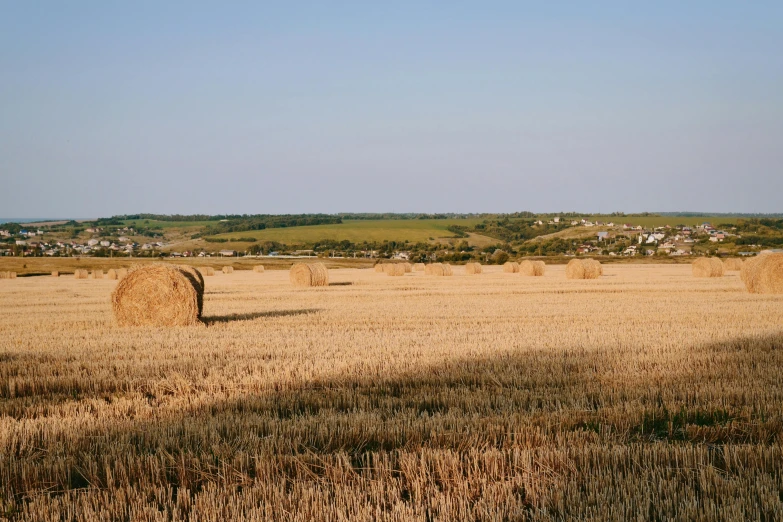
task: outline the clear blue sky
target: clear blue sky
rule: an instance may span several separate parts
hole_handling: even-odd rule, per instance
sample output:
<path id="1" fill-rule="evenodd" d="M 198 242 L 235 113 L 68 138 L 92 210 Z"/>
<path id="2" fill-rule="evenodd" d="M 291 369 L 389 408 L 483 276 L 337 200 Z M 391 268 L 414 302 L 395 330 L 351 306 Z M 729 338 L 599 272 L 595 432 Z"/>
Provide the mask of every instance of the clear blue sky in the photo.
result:
<path id="1" fill-rule="evenodd" d="M 189 2 L 22 1 L 0 0 L 0 217 L 92 217 L 134 212 L 183 213 L 284 213 L 358 211 L 663 211 L 686 210 L 758 212 L 783 211 L 783 2 L 694 1 L 626 2 Z"/>

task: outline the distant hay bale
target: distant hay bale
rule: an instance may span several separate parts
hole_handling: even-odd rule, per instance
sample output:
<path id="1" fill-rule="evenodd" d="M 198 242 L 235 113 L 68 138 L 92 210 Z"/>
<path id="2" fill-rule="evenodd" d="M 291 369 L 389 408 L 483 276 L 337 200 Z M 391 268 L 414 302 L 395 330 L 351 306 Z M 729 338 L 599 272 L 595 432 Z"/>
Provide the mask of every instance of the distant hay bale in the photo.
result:
<path id="1" fill-rule="evenodd" d="M 474 262 L 468 262 L 470 263 L 466 263 L 465 268 L 466 274 L 477 275 L 482 273 L 482 266 L 480 263 Z"/>
<path id="2" fill-rule="evenodd" d="M 200 269 L 200 270 L 204 276 L 213 276 L 215 275 L 215 271 L 213 267 L 204 267 Z"/>
<path id="3" fill-rule="evenodd" d="M 109 269 L 106 274 L 106 278 L 110 280 L 116 280 L 119 278 L 115 269 Z"/>
<path id="4" fill-rule="evenodd" d="M 75 279 L 88 279 L 89 275 L 88 271 L 84 269 L 76 269 L 74 273 Z"/>
<path id="5" fill-rule="evenodd" d="M 199 303 L 203 296 L 203 288 L 198 288 L 194 275 L 185 267 L 173 266 L 157 263 L 133 268 L 118 284 L 111 296 L 112 306 L 117 324 L 121 326 L 186 326 L 199 323 L 200 317 Z"/>
<path id="6" fill-rule="evenodd" d="M 405 272 L 406 273 L 412 273 L 413 271 L 413 266 L 411 263 L 407 262 L 406 261 L 403 265 Z"/>
<path id="7" fill-rule="evenodd" d="M 326 267 L 323 263 L 297 263 L 292 266 L 289 275 L 290 280 L 293 285 L 303 287 L 309 287 L 328 286 L 328 271 Z"/>
<path id="8" fill-rule="evenodd" d="M 423 263 L 415 263 L 413 266 L 413 270 L 417 272 L 424 272 L 426 269 L 426 265 Z"/>
<path id="9" fill-rule="evenodd" d="M 744 263 L 743 266 L 741 276 L 749 292 L 759 294 L 783 294 L 783 254 L 777 253 L 771 253 L 760 255 Z"/>
<path id="10" fill-rule="evenodd" d="M 520 270 L 520 264 L 516 262 L 509 261 L 509 262 L 504 263 L 503 268 L 504 273 L 518 273 Z"/>
<path id="11" fill-rule="evenodd" d="M 253 267 L 253 271 L 257 273 L 262 273 L 266 270 L 265 269 L 263 265 L 256 265 Z"/>
<path id="12" fill-rule="evenodd" d="M 443 264 L 439 263 L 433 263 L 425 265 L 425 275 L 444 276 L 445 272 Z"/>
<path id="13" fill-rule="evenodd" d="M 383 265 L 384 269 L 384 273 L 390 276 L 404 276 L 406 272 L 404 264 L 398 263 L 389 263 Z"/>
<path id="14" fill-rule="evenodd" d="M 51 274 L 52 277 L 58 277 L 60 276 L 59 271 L 52 271 Z"/>
<path id="15" fill-rule="evenodd" d="M 545 265 L 543 261 L 522 260 L 519 264 L 519 268 L 518 270 L 521 275 L 528 276 L 543 276 L 545 272 Z"/>
<path id="16" fill-rule="evenodd" d="M 743 264 L 743 260 L 738 258 L 725 258 L 723 262 L 725 270 L 730 271 L 741 271 Z"/>
<path id="17" fill-rule="evenodd" d="M 603 274 L 603 270 L 602 266 L 598 261 L 591 259 L 572 259 L 566 266 L 566 277 L 569 279 L 596 279 Z"/>
<path id="18" fill-rule="evenodd" d="M 376 263 L 374 267 L 374 271 L 377 273 L 384 273 L 386 263 L 384 263 L 378 262 L 380 263 Z"/>
<path id="19" fill-rule="evenodd" d="M 585 279 L 595 279 L 603 275 L 603 267 L 599 261 L 592 259 L 586 259 L 582 261 L 585 266 Z"/>
<path id="20" fill-rule="evenodd" d="M 16 274 L 15 272 L 7 271 L 4 271 L 0 272 L 0 279 L 12 279 L 16 278 Z"/>
<path id="21" fill-rule="evenodd" d="M 699 258 L 692 263 L 692 272 L 694 277 L 722 277 L 724 274 L 724 263 L 718 258 L 711 257 L 709 258 Z"/>
<path id="22" fill-rule="evenodd" d="M 222 269 L 222 273 L 227 274 L 231 274 L 234 272 L 234 268 L 231 266 L 224 266 Z"/>
<path id="23" fill-rule="evenodd" d="M 443 275 L 446 276 L 451 276 L 453 275 L 453 271 L 451 265 L 447 263 L 443 263 L 443 271 L 444 271 Z"/>
<path id="24" fill-rule="evenodd" d="M 104 277 L 103 271 L 101 270 L 93 270 L 91 274 L 92 279 L 103 279 Z"/>
<path id="25" fill-rule="evenodd" d="M 128 273 L 128 269 L 124 268 L 120 268 L 116 270 L 118 280 L 124 278 Z"/>
<path id="26" fill-rule="evenodd" d="M 10 279 L 16 279 L 17 277 L 17 273 L 12 271 L 8 273 L 10 274 L 9 275 Z"/>

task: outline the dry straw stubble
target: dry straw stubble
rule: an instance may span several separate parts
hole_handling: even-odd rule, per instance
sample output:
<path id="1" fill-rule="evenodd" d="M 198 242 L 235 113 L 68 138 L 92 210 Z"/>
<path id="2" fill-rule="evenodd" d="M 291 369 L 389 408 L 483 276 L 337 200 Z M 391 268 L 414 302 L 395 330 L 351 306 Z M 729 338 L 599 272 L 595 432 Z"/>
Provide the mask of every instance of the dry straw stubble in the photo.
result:
<path id="1" fill-rule="evenodd" d="M 323 263 L 295 263 L 290 270 L 289 277 L 291 283 L 296 286 L 303 287 L 313 287 L 328 286 L 329 283 L 328 270 Z"/>
<path id="2" fill-rule="evenodd" d="M 200 323 L 200 311 L 199 304 L 203 298 L 203 286 L 199 289 L 196 277 L 189 271 L 182 267 L 159 264 L 152 264 L 133 268 L 118 284 L 111 296 L 112 307 L 116 321 L 119 326 L 188 326 Z"/>

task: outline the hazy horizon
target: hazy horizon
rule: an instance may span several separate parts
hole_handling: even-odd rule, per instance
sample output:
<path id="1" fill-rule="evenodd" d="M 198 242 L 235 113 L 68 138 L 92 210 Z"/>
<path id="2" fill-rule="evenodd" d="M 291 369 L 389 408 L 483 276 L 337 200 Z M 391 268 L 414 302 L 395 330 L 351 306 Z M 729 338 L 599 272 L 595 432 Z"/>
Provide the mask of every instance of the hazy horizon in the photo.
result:
<path id="1" fill-rule="evenodd" d="M 561 5 L 508 2 L 439 6 L 403 1 L 386 6 L 361 3 L 277 5 L 137 2 L 133 4 L 43 2 L 5 4 L 0 22 L 0 213 L 11 216 L 64 215 L 107 216 L 134 213 L 197 214 L 257 214 L 418 212 L 507 213 L 522 210 L 546 212 L 553 208 L 589 208 L 604 213 L 648 207 L 660 212 L 682 212 L 682 208 L 711 208 L 723 213 L 777 213 L 783 211 L 783 3 L 659 2 L 652 5 L 628 5 L 621 2 Z"/>

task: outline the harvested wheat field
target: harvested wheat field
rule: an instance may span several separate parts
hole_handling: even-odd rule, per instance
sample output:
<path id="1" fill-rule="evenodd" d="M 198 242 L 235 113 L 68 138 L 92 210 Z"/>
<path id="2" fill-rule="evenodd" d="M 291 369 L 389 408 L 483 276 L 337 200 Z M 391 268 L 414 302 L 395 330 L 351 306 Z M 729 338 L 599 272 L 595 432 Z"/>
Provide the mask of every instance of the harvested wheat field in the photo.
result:
<path id="1" fill-rule="evenodd" d="M 109 296 L 119 281 L 40 277 L 19 278 L 0 283 L 0 514 L 15 520 L 497 521 L 506 520 L 777 520 L 783 518 L 783 295 L 748 293 L 736 271 L 717 278 L 693 278 L 690 265 L 605 265 L 600 279 L 566 279 L 564 266 L 549 265 L 542 277 L 508 277 L 501 266 L 483 266 L 483 276 L 430 277 L 421 272 L 379 279 L 372 269 L 331 270 L 329 286 L 301 289 L 290 284 L 288 271 L 269 271 L 262 278 L 248 270 L 209 279 L 204 296 L 202 325 L 177 327 L 115 327 Z"/>

